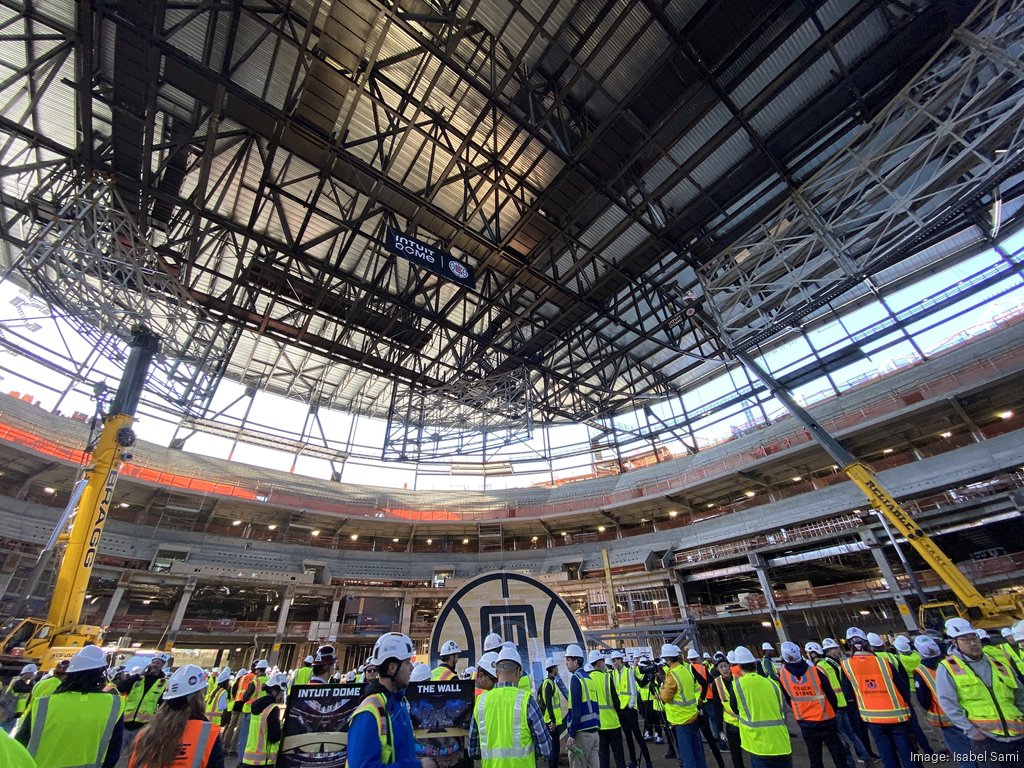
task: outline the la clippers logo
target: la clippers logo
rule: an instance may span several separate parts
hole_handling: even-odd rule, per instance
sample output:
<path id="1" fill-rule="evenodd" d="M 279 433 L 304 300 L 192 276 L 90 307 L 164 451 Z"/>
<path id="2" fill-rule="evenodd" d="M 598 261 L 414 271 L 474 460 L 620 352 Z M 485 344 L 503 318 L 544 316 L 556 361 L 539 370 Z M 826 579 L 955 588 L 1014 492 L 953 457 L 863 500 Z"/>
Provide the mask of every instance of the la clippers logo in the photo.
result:
<path id="1" fill-rule="evenodd" d="M 461 279 L 465 279 L 469 277 L 469 271 L 462 263 L 454 260 L 450 260 L 448 265 L 451 272 L 459 278 Z"/>

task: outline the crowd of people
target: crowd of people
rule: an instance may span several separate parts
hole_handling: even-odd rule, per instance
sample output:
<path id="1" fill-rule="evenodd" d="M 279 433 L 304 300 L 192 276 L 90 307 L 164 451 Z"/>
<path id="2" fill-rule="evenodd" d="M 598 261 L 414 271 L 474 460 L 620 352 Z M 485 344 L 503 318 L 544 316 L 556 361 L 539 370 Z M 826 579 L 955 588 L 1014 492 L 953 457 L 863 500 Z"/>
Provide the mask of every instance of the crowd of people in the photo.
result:
<path id="1" fill-rule="evenodd" d="M 534 682 L 515 645 L 489 633 L 475 665 L 457 670 L 465 652 L 452 640 L 436 649 L 440 662 L 434 669 L 414 663 L 414 643 L 402 633 L 386 633 L 377 640 L 370 658 L 356 670 L 340 673 L 334 646 L 323 645 L 290 675 L 259 659 L 251 670 L 203 669 L 190 663 L 171 671 L 169 655 L 154 654 L 143 669 L 111 668 L 102 649 L 88 645 L 44 675 L 30 663 L 6 686 L 4 698 L 14 708 L 0 738 L 0 766 L 15 768 L 113 768 L 125 754 L 129 768 L 223 768 L 225 756 L 235 754 L 241 767 L 273 766 L 282 740 L 283 705 L 290 684 L 366 683 L 348 723 L 348 768 L 438 768 L 479 759 L 483 768 L 534 768 L 538 758 L 555 768 L 564 750 L 571 768 L 650 768 L 652 745 L 663 745 L 682 768 L 707 768 L 705 747 L 720 768 L 727 752 L 734 768 L 786 768 L 792 767 L 792 722 L 805 744 L 810 768 L 822 766 L 826 749 L 835 768 L 878 761 L 883 768 L 909 768 L 914 763 L 948 760 L 962 768 L 1019 766 L 1024 733 L 1024 620 L 994 637 L 958 617 L 945 622 L 946 638 L 897 636 L 890 646 L 877 635 L 849 627 L 842 644 L 831 637 L 805 643 L 763 644 L 758 657 L 745 646 L 711 654 L 664 643 L 657 658 L 569 645 L 564 651 L 564 674 L 554 656 L 544 660 L 545 677 Z M 417 745 L 404 692 L 411 681 L 474 679 L 475 701 L 468 735 L 444 761 Z M 937 752 L 920 724 L 917 711 L 943 738 Z"/>

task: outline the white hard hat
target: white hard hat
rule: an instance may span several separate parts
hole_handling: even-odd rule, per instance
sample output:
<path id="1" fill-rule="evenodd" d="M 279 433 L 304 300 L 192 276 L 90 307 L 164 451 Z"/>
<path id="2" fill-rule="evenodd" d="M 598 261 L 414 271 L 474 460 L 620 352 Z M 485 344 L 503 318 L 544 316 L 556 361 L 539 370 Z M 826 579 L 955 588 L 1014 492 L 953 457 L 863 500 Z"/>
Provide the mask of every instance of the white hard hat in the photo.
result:
<path id="1" fill-rule="evenodd" d="M 661 658 L 681 657 L 682 653 L 678 645 L 665 643 L 662 646 L 660 654 Z"/>
<path id="2" fill-rule="evenodd" d="M 729 650 L 726 654 L 726 659 L 730 665 L 736 663 L 735 657 L 735 653 L 733 650 Z"/>
<path id="3" fill-rule="evenodd" d="M 486 636 L 483 642 L 483 647 L 485 652 L 491 651 L 495 651 L 501 647 L 503 641 L 500 635 L 492 632 Z"/>
<path id="4" fill-rule="evenodd" d="M 605 660 L 602 653 L 599 649 L 595 649 L 590 651 L 587 658 L 587 662 L 592 665 L 596 662 Z"/>
<path id="5" fill-rule="evenodd" d="M 67 673 L 73 673 L 83 671 L 106 668 L 107 664 L 105 655 L 103 651 L 100 647 L 94 645 L 84 647 L 73 656 L 67 668 Z"/>
<path id="6" fill-rule="evenodd" d="M 1012 635 L 1014 640 L 1019 642 L 1024 640 L 1024 619 L 1015 623 L 1012 628 Z"/>
<path id="7" fill-rule="evenodd" d="M 846 640 L 851 640 L 857 638 L 867 641 L 867 636 L 860 628 L 854 627 L 849 627 L 846 632 Z"/>
<path id="8" fill-rule="evenodd" d="M 774 651 L 774 646 L 772 643 L 765 641 L 767 642 L 763 642 L 761 647 L 763 651 L 764 650 Z"/>
<path id="9" fill-rule="evenodd" d="M 248 669 L 244 667 L 242 667 L 237 671 L 236 676 L 240 678 L 241 677 L 249 673 Z"/>
<path id="10" fill-rule="evenodd" d="M 990 639 L 990 636 L 986 629 L 981 628 L 977 628 L 976 631 L 979 638 L 983 640 Z"/>
<path id="11" fill-rule="evenodd" d="M 162 697 L 165 700 L 182 698 L 206 689 L 206 673 L 196 665 L 188 664 L 176 670 L 171 676 Z"/>
<path id="12" fill-rule="evenodd" d="M 577 644 L 571 644 L 566 647 L 565 656 L 568 657 L 572 657 L 582 659 L 586 659 L 586 654 L 582 648 L 582 647 Z"/>
<path id="13" fill-rule="evenodd" d="M 625 659 L 624 653 L 620 650 L 613 650 L 609 656 L 609 660 L 621 659 Z"/>
<path id="14" fill-rule="evenodd" d="M 476 666 L 468 666 L 461 674 L 461 679 L 471 679 L 474 677 L 476 670 Z"/>
<path id="15" fill-rule="evenodd" d="M 736 664 L 755 664 L 757 661 L 750 650 L 744 646 L 738 646 L 734 652 L 734 659 Z"/>
<path id="16" fill-rule="evenodd" d="M 266 688 L 273 688 L 271 687 L 282 688 L 287 687 L 289 681 L 286 673 L 278 672 L 269 676 L 264 686 Z"/>
<path id="17" fill-rule="evenodd" d="M 414 666 L 409 678 L 410 682 L 420 682 L 430 680 L 431 676 L 431 670 L 425 663 L 417 662 Z"/>
<path id="18" fill-rule="evenodd" d="M 496 665 L 498 658 L 498 654 L 492 651 L 482 654 L 478 660 L 477 667 L 477 672 L 482 671 L 496 679 L 497 675 Z"/>
<path id="19" fill-rule="evenodd" d="M 224 667 L 219 673 L 217 679 L 217 683 L 220 684 L 227 682 L 231 679 L 231 669 L 228 667 Z"/>
<path id="20" fill-rule="evenodd" d="M 441 645 L 439 655 L 442 657 L 463 653 L 461 648 L 455 641 L 449 640 Z"/>
<path id="21" fill-rule="evenodd" d="M 313 655 L 307 655 L 304 659 L 304 663 L 306 664 L 310 664 L 310 665 L 314 663 L 314 659 Z"/>
<path id="22" fill-rule="evenodd" d="M 356 673 L 353 671 L 349 671 L 344 674 L 343 681 L 346 683 L 351 683 L 355 682 Z"/>
<path id="23" fill-rule="evenodd" d="M 896 650 L 902 653 L 910 653 L 912 649 L 910 640 L 906 636 L 900 635 L 895 638 L 894 643 Z"/>
<path id="24" fill-rule="evenodd" d="M 877 633 L 871 632 L 865 635 L 870 646 L 874 648 L 883 647 L 884 644 L 882 638 Z"/>
<path id="25" fill-rule="evenodd" d="M 801 651 L 798 645 L 792 642 L 786 641 L 781 645 L 781 651 L 782 659 L 786 662 L 795 663 L 801 660 Z"/>
<path id="26" fill-rule="evenodd" d="M 710 653 L 706 652 L 702 653 L 702 658 L 708 660 L 712 658 Z"/>
<path id="27" fill-rule="evenodd" d="M 518 665 L 521 669 L 523 665 L 519 651 L 514 647 L 507 646 L 503 646 L 497 657 L 497 662 L 506 661 L 511 661 Z"/>
<path id="28" fill-rule="evenodd" d="M 836 640 L 830 637 L 827 637 L 822 640 L 821 646 L 823 650 L 827 650 L 835 648 L 838 649 L 840 647 Z"/>
<path id="29" fill-rule="evenodd" d="M 804 649 L 808 654 L 813 653 L 820 655 L 824 655 L 824 650 L 821 644 L 813 641 L 805 643 Z"/>
<path id="30" fill-rule="evenodd" d="M 390 632 L 382 635 L 375 643 L 371 658 L 377 666 L 381 666 L 383 662 L 389 659 L 395 659 L 402 661 L 412 658 L 415 654 L 412 642 L 408 636 L 397 632 Z"/>
<path id="31" fill-rule="evenodd" d="M 1005 627 L 1000 630 L 1001 636 L 1005 638 L 1012 638 L 1012 627 Z"/>
<path id="32" fill-rule="evenodd" d="M 945 630 L 948 637 L 953 638 L 969 635 L 977 635 L 978 633 L 968 621 L 961 618 L 958 617 L 949 619 L 945 623 Z"/>
<path id="33" fill-rule="evenodd" d="M 268 661 L 264 659 L 259 659 L 254 665 L 254 670 L 265 670 L 269 666 Z"/>
<path id="34" fill-rule="evenodd" d="M 33 674 L 33 675 L 37 673 L 39 668 L 35 663 L 30 663 L 23 666 L 21 670 L 20 675 Z"/>
<path id="35" fill-rule="evenodd" d="M 546 670 L 558 666 L 556 660 L 550 656 L 545 658 L 544 666 Z"/>
<path id="36" fill-rule="evenodd" d="M 690 648 L 687 652 L 687 660 L 695 660 L 700 659 L 700 655 L 694 648 Z"/>
<path id="37" fill-rule="evenodd" d="M 931 658 L 939 656 L 941 652 L 939 645 L 933 638 L 927 635 L 920 635 L 914 638 L 914 647 L 923 658 Z"/>

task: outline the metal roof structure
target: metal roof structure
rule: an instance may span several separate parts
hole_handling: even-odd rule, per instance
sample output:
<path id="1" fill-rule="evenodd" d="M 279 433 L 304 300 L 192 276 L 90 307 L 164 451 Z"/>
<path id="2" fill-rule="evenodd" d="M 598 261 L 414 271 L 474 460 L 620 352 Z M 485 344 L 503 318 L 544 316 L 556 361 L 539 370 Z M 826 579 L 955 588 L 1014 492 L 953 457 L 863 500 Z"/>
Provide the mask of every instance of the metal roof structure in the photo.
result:
<path id="1" fill-rule="evenodd" d="M 221 376 L 306 402 L 389 419 L 395 456 L 422 455 L 475 429 L 509 439 L 535 421 L 588 423 L 677 394 L 717 369 L 730 348 L 756 352 L 776 346 L 841 306 L 870 298 L 987 243 L 1016 223 L 1020 207 L 1024 2 L 979 2 L 631 0 L 581 2 L 396 0 L 122 0 L 1 0 L 0 5 L 0 211 L 4 267 L 95 334 L 96 354 L 119 354 L 105 339 L 128 334 L 132 322 L 147 321 L 165 338 L 164 395 L 202 418 Z M 468 286 L 396 254 L 387 239 L 396 233 L 449 255 L 476 280 Z M 714 321 L 711 328 L 690 322 L 694 305 Z M 890 314 L 892 329 L 908 321 Z"/>

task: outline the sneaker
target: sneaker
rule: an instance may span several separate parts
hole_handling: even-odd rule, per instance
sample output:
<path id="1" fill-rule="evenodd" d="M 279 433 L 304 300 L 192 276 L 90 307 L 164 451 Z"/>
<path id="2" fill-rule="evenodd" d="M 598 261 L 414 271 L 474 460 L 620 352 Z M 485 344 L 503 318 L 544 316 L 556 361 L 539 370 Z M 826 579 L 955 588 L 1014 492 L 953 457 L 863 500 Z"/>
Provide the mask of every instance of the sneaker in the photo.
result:
<path id="1" fill-rule="evenodd" d="M 654 742 L 654 743 L 658 744 L 662 744 L 664 743 L 664 739 L 660 736 L 656 736 Z"/>

